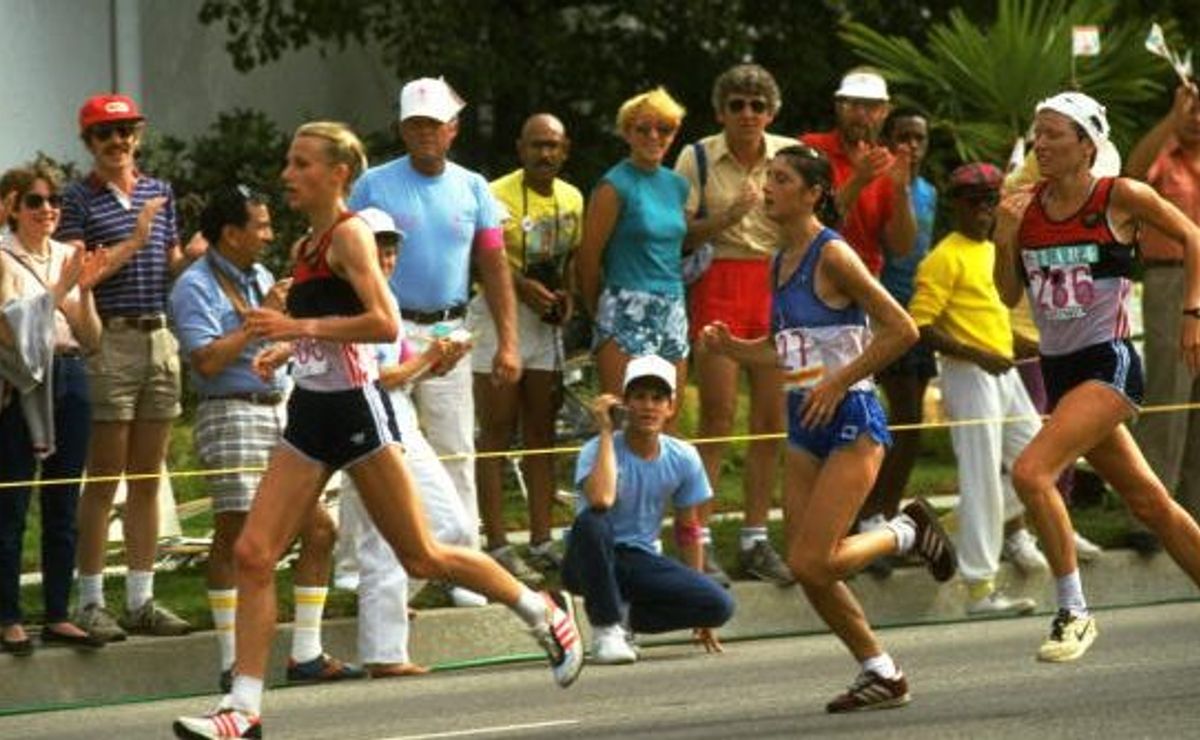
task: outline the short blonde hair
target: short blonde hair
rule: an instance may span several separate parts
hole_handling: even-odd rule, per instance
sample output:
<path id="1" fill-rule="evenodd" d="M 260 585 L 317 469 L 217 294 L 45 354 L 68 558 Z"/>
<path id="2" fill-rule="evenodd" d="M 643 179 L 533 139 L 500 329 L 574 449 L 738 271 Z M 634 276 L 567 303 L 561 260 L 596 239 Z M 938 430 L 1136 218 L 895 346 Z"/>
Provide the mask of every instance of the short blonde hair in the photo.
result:
<path id="1" fill-rule="evenodd" d="M 367 159 L 364 145 L 354 132 L 345 123 L 329 121 L 316 121 L 303 124 L 295 132 L 296 137 L 304 136 L 322 139 L 325 143 L 325 151 L 330 163 L 347 165 L 350 170 L 350 176 L 345 185 L 347 191 L 367 167 Z"/>
<path id="2" fill-rule="evenodd" d="M 677 126 L 680 124 L 686 112 L 685 108 L 670 95 L 664 87 L 660 86 L 652 90 L 638 94 L 625 101 L 619 108 L 616 119 L 616 124 L 619 131 L 625 132 L 634 116 L 644 112 L 649 112 Z"/>

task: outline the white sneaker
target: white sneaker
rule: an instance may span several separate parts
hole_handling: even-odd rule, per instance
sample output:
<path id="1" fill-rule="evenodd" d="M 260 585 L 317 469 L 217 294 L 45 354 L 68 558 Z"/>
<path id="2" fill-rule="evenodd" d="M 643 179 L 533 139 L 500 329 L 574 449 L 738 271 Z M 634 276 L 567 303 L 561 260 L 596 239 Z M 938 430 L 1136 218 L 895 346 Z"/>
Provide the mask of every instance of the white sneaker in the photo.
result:
<path id="1" fill-rule="evenodd" d="M 1005 539 L 1002 548 L 1002 556 L 1014 565 L 1022 574 L 1027 576 L 1048 571 L 1049 565 L 1032 534 L 1027 529 L 1023 528 L 1015 531 Z"/>
<path id="2" fill-rule="evenodd" d="M 447 593 L 451 601 L 455 607 L 464 607 L 469 608 L 482 607 L 488 604 L 487 598 L 481 594 L 459 586 L 448 586 Z"/>
<path id="3" fill-rule="evenodd" d="M 593 628 L 593 640 L 591 662 L 604 665 L 630 664 L 636 662 L 638 658 L 637 652 L 628 642 L 624 629 L 618 624 Z"/>
<path id="4" fill-rule="evenodd" d="M 993 590 L 983 597 L 968 604 L 966 610 L 968 616 L 975 617 L 992 617 L 1032 614 L 1036 607 L 1036 603 L 1033 599 L 1025 597 L 1013 598 L 998 590 Z"/>
<path id="5" fill-rule="evenodd" d="M 1074 532 L 1074 539 L 1077 561 L 1084 563 L 1088 563 L 1093 562 L 1099 559 L 1103 552 L 1102 548 L 1098 545 L 1092 542 L 1077 532 Z"/>

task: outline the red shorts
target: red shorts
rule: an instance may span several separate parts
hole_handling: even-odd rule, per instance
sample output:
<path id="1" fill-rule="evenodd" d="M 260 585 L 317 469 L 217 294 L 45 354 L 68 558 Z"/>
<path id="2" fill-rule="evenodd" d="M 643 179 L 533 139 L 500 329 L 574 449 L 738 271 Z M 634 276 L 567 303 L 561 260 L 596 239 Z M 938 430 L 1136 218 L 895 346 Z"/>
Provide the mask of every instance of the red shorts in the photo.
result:
<path id="1" fill-rule="evenodd" d="M 770 261 L 765 259 L 740 260 L 718 259 L 689 290 L 689 337 L 693 340 L 704 326 L 716 320 L 724 322 L 736 337 L 748 339 L 759 338 L 769 333 L 771 296 L 770 289 Z"/>

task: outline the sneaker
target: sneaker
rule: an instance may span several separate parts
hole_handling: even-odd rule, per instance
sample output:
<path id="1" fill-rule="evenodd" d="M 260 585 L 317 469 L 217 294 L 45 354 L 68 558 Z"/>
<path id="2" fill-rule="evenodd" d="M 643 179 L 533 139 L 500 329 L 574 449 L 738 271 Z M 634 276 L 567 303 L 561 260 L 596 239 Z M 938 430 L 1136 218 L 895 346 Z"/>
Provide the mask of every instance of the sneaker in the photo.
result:
<path id="1" fill-rule="evenodd" d="M 289 658 L 286 676 L 288 683 L 298 684 L 361 679 L 366 677 L 366 671 L 359 667 L 345 663 L 327 654 L 323 654 L 313 659 L 301 663 Z"/>
<path id="2" fill-rule="evenodd" d="M 956 554 L 953 546 L 938 520 L 936 512 L 928 502 L 921 498 L 917 498 L 903 509 L 902 513 L 913 521 L 916 531 L 914 549 L 925 562 L 935 580 L 939 582 L 944 582 L 952 578 L 956 570 Z"/>
<path id="3" fill-rule="evenodd" d="M 731 579 L 721 566 L 715 555 L 715 548 L 711 542 L 704 544 L 703 549 L 704 560 L 703 567 L 703 572 L 715 581 L 723 588 L 728 589 L 731 587 Z"/>
<path id="4" fill-rule="evenodd" d="M 1090 614 L 1085 616 L 1075 615 L 1065 609 L 1060 609 L 1052 622 L 1051 633 L 1039 648 L 1037 655 L 1038 660 L 1046 662 L 1067 662 L 1075 660 L 1082 656 L 1092 644 L 1099 633 L 1095 620 Z"/>
<path id="5" fill-rule="evenodd" d="M 794 575 L 776 551 L 767 540 L 757 540 L 750 550 L 741 550 L 739 554 L 739 564 L 743 572 L 759 580 L 771 583 L 783 587 L 792 585 L 795 581 Z"/>
<path id="6" fill-rule="evenodd" d="M 531 588 L 541 585 L 544 580 L 542 574 L 530 567 L 528 563 L 523 559 L 519 555 L 511 545 L 505 545 L 487 552 L 490 556 L 515 578 Z"/>
<path id="7" fill-rule="evenodd" d="M 138 634 L 152 636 L 179 636 L 187 634 L 191 631 L 191 626 L 188 622 L 164 607 L 159 606 L 151 599 L 133 612 L 127 612 L 120 622 L 120 626 L 130 634 Z"/>
<path id="8" fill-rule="evenodd" d="M 185 740 L 211 740 L 225 738 L 248 738 L 261 739 L 263 735 L 261 719 L 242 710 L 219 705 L 213 712 L 198 716 L 177 718 L 172 727 L 176 737 Z"/>
<path id="9" fill-rule="evenodd" d="M 476 608 L 486 606 L 489 600 L 483 595 L 460 586 L 452 585 L 446 585 L 446 592 L 453 606 L 460 608 Z"/>
<path id="10" fill-rule="evenodd" d="M 1034 537 L 1027 529 L 1022 528 L 1015 531 L 1004 540 L 1001 553 L 1002 557 L 1012 563 L 1023 575 L 1027 576 L 1047 572 L 1049 568 L 1049 564 L 1044 555 L 1040 550 Z"/>
<path id="11" fill-rule="evenodd" d="M 539 571 L 561 571 L 563 558 L 553 540 L 547 540 L 541 543 L 530 545 L 526 562 L 533 568 Z"/>
<path id="12" fill-rule="evenodd" d="M 88 604 L 78 611 L 72 621 L 90 635 L 106 642 L 117 642 L 126 640 L 127 635 L 111 612 L 104 607 L 96 604 Z"/>
<path id="13" fill-rule="evenodd" d="M 1103 550 L 1100 546 L 1089 540 L 1077 532 L 1074 532 L 1074 539 L 1077 561 L 1083 563 L 1090 563 L 1096 561 L 1101 557 Z"/>
<path id="14" fill-rule="evenodd" d="M 596 664 L 607 665 L 630 664 L 636 662 L 639 656 L 629 641 L 623 628 L 618 624 L 593 628 L 593 641 L 591 653 L 591 662 Z"/>
<path id="15" fill-rule="evenodd" d="M 574 605 L 569 593 L 560 591 L 546 591 L 541 594 L 546 601 L 547 621 L 532 629 L 531 633 L 545 651 L 549 659 L 555 681 L 563 688 L 570 686 L 577 678 L 583 667 L 583 648 L 575 616 Z"/>
<path id="16" fill-rule="evenodd" d="M 969 603 L 966 608 L 967 615 L 971 617 L 991 617 L 1025 615 L 1032 613 L 1036 608 L 1036 603 L 1033 599 L 1025 597 L 1011 597 L 998 590 L 993 590 L 984 596 Z"/>
<path id="17" fill-rule="evenodd" d="M 893 679 L 884 679 L 873 671 L 863 671 L 846 692 L 836 697 L 826 705 L 826 710 L 830 713 L 844 713 L 864 710 L 883 709 L 899 707 L 909 703 L 910 699 L 906 679 L 900 671 Z"/>

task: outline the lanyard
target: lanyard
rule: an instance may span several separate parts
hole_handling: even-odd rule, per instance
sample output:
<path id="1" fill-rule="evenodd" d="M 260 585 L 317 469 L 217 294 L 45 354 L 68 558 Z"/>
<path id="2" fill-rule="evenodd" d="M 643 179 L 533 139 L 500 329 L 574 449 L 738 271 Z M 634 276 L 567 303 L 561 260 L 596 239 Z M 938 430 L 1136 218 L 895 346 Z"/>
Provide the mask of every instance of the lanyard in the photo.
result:
<path id="1" fill-rule="evenodd" d="M 522 175 L 522 218 L 520 223 L 522 263 L 523 267 L 527 268 L 529 264 L 527 255 L 528 243 L 528 233 L 532 230 L 534 223 L 529 215 L 528 189 L 523 172 Z M 554 215 L 552 237 L 549 250 L 551 261 L 555 258 L 558 245 L 560 222 L 560 207 L 557 197 L 557 193 L 552 181 L 551 186 Z"/>

